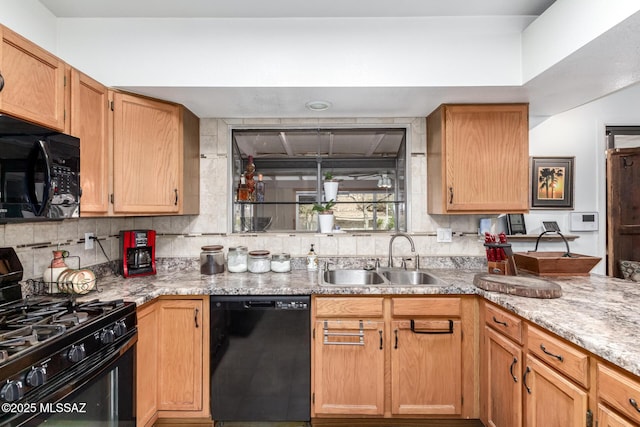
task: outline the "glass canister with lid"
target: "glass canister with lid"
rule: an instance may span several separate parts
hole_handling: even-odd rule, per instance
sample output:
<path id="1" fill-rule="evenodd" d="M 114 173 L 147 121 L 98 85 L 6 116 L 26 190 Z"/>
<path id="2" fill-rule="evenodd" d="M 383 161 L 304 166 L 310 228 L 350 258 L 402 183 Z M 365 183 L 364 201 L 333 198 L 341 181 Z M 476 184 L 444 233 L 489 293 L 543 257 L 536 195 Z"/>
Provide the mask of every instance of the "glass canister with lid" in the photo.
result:
<path id="1" fill-rule="evenodd" d="M 291 263 L 290 254 L 286 253 L 279 253 L 277 254 L 273 254 L 271 258 L 271 271 L 280 273 L 285 272 L 291 272 Z"/>
<path id="2" fill-rule="evenodd" d="M 248 267 L 248 252 L 247 247 L 243 246 L 239 246 L 235 247 L 230 247 L 227 256 L 227 267 L 230 272 L 246 272 Z"/>
<path id="3" fill-rule="evenodd" d="M 225 271 L 223 248 L 221 245 L 211 245 L 207 246 L 203 246 L 200 256 L 200 270 L 201 274 L 210 275 L 221 273 Z"/>
<path id="4" fill-rule="evenodd" d="M 270 252 L 266 250 L 255 250 L 248 253 L 248 271 L 254 273 L 262 273 L 270 271 Z"/>

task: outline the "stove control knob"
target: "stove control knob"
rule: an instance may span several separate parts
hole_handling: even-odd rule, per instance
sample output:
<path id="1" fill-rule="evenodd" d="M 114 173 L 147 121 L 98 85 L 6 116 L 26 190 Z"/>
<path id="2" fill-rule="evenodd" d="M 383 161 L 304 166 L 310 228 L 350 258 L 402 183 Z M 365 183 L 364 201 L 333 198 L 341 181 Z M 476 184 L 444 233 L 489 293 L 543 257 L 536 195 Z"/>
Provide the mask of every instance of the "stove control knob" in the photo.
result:
<path id="1" fill-rule="evenodd" d="M 23 395 L 23 387 L 21 381 L 7 381 L 0 389 L 0 399 L 6 402 L 13 402 L 17 401 L 21 399 Z"/>
<path id="2" fill-rule="evenodd" d="M 125 320 L 121 320 L 115 323 L 113 330 L 114 332 L 116 337 L 120 337 L 124 335 L 127 331 L 127 327 L 124 321 Z"/>
<path id="3" fill-rule="evenodd" d="M 26 384 L 32 387 L 36 387 L 42 385 L 46 382 L 46 368 L 41 366 L 37 367 L 34 366 L 30 372 L 26 376 Z"/>
<path id="4" fill-rule="evenodd" d="M 105 345 L 113 343 L 115 339 L 115 335 L 114 330 L 110 329 L 105 329 L 101 332 L 100 336 L 100 340 L 103 345 Z"/>
<path id="5" fill-rule="evenodd" d="M 69 361 L 73 363 L 75 363 L 79 362 L 83 360 L 86 354 L 85 351 L 84 344 L 80 344 L 82 345 L 73 345 L 70 349 L 67 356 Z"/>

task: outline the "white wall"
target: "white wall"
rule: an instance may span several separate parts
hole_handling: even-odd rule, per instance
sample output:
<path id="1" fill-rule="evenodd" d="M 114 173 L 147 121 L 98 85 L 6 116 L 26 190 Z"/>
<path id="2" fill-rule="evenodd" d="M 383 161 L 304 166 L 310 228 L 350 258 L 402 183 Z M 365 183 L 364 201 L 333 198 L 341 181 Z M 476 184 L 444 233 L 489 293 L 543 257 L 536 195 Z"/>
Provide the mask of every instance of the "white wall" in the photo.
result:
<path id="1" fill-rule="evenodd" d="M 57 51 L 57 18 L 37 0 L 0 0 L 0 23 L 6 26 L 47 50 L 55 54 Z"/>

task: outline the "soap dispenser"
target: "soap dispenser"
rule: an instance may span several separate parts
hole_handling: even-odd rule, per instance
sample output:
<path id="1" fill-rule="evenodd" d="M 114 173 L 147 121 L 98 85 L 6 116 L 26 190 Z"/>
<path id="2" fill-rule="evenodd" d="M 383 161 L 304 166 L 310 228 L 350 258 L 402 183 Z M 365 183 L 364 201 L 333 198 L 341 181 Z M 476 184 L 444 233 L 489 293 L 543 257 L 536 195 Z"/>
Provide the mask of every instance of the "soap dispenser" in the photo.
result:
<path id="1" fill-rule="evenodd" d="M 314 244 L 311 244 L 311 247 L 309 253 L 307 254 L 306 261 L 307 270 L 312 271 L 314 271 L 318 269 L 318 260 L 317 255 L 314 249 Z"/>

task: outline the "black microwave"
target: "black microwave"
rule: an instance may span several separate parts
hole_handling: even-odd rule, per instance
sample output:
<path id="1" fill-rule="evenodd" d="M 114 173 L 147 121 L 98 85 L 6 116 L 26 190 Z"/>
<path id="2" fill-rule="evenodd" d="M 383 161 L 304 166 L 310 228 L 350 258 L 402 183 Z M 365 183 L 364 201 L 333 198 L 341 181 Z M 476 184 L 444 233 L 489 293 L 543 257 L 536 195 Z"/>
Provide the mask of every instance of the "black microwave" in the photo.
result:
<path id="1" fill-rule="evenodd" d="M 75 137 L 36 125 L 5 115 L 0 115 L 0 223 L 25 221 L 52 220 L 80 217 L 80 140 Z"/>

